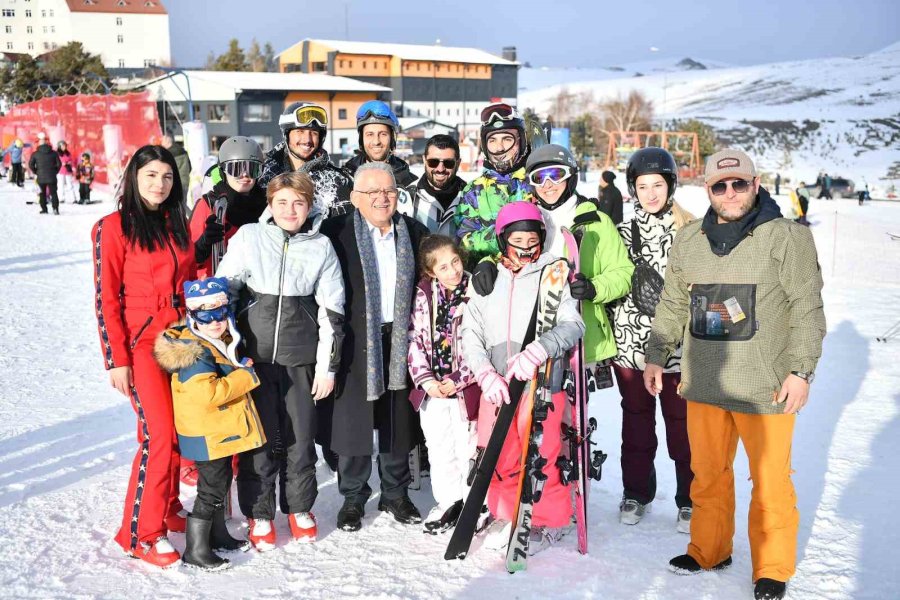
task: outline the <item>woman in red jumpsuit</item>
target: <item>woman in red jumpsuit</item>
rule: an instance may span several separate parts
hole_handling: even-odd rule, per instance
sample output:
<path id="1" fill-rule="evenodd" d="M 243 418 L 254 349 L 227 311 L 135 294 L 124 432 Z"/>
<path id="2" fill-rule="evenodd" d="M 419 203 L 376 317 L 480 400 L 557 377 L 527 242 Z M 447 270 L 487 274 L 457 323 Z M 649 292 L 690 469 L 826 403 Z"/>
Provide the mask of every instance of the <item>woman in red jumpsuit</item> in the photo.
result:
<path id="1" fill-rule="evenodd" d="M 100 219 L 92 229 L 96 312 L 103 356 L 112 386 L 130 399 L 138 418 L 137 429 L 138 449 L 133 463 L 122 525 L 115 539 L 127 554 L 163 568 L 179 563 L 180 557 L 165 537 L 168 531 L 185 531 L 178 493 L 179 456 L 176 439 L 169 377 L 156 363 L 152 354 L 155 339 L 160 332 L 184 316 L 183 282 L 195 278 L 196 265 L 176 163 L 170 152 L 162 147 L 148 145 L 139 149 L 127 165 L 117 211 Z"/>

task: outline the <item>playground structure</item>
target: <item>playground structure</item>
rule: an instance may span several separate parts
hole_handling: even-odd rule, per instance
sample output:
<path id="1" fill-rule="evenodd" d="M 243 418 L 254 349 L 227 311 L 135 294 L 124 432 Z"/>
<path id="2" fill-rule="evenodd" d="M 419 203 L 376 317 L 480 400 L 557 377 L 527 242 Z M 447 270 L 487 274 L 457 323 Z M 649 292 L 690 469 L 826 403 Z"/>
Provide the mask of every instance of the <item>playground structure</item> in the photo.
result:
<path id="1" fill-rule="evenodd" d="M 702 168 L 700 160 L 698 135 L 692 132 L 680 131 L 614 131 L 609 133 L 609 141 L 606 159 L 606 168 L 624 171 L 632 154 L 642 148 L 654 146 L 663 148 L 672 154 L 679 166 L 679 177 L 690 178 L 698 176 Z"/>

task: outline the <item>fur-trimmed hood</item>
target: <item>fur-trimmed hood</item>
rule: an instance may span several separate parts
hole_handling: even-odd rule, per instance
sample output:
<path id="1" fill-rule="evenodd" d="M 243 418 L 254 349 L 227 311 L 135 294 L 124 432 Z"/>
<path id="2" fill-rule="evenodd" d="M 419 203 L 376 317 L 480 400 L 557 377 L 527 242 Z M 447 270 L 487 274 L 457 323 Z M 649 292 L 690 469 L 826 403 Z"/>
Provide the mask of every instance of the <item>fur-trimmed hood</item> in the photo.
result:
<path id="1" fill-rule="evenodd" d="M 168 372 L 173 373 L 186 368 L 197 362 L 203 355 L 206 350 L 201 340 L 182 322 L 159 333 L 154 346 L 154 356 L 159 365 Z"/>

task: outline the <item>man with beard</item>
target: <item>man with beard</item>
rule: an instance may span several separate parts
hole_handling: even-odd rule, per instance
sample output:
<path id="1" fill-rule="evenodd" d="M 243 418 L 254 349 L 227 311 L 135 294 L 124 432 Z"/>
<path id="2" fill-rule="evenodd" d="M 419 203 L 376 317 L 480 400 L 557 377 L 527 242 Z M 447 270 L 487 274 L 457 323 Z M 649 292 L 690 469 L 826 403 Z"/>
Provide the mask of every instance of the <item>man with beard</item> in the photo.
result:
<path id="1" fill-rule="evenodd" d="M 645 388 L 654 396 L 662 389 L 663 366 L 683 341 L 681 395 L 687 399 L 687 427 L 691 453 L 693 515 L 687 552 L 670 560 L 672 571 L 686 575 L 727 568 L 732 562 L 735 500 L 733 462 L 739 438 L 748 457 L 752 486 L 748 524 L 756 599 L 782 599 L 787 581 L 795 572 L 799 515 L 791 474 L 791 445 L 796 416 L 806 404 L 826 329 L 821 292 L 823 283 L 813 238 L 808 228 L 781 217 L 780 209 L 760 183 L 754 164 L 745 153 L 728 148 L 709 157 L 704 178 L 711 206 L 704 218 L 681 228 L 670 252 L 664 287 L 646 349 Z"/>
<path id="2" fill-rule="evenodd" d="M 410 171 L 407 163 L 393 154 L 396 147 L 396 138 L 400 128 L 398 118 L 386 103 L 374 99 L 361 105 L 356 115 L 359 138 L 359 148 L 356 155 L 343 166 L 348 177 L 354 178 L 357 168 L 368 162 L 383 162 L 389 164 L 393 171 L 396 183 L 400 188 L 405 188 L 416 181 L 415 177 Z M 402 189 L 400 203 L 409 200 L 402 197 L 406 192 Z"/>
<path id="3" fill-rule="evenodd" d="M 398 205 L 398 211 L 412 217 L 427 227 L 430 232 L 455 237 L 456 233 L 453 218 L 456 207 L 459 203 L 465 183 L 457 174 L 460 162 L 459 144 L 450 135 L 438 134 L 429 139 L 426 145 L 424 156 L 425 173 L 416 184 L 409 186 L 409 202 Z"/>
<path id="4" fill-rule="evenodd" d="M 518 201 L 533 202 L 533 191 L 525 176 L 525 165 L 529 152 L 524 121 L 513 107 L 503 103 L 487 105 L 481 112 L 481 148 L 485 156 L 483 173 L 467 185 L 462 193 L 463 197 L 457 206 L 454 219 L 457 228 L 456 237 L 461 246 L 469 252 L 471 264 L 485 257 L 500 253 L 493 227 L 500 209 L 509 202 Z"/>
<path id="5" fill-rule="evenodd" d="M 267 153 L 259 183 L 264 189 L 272 178 L 282 173 L 296 171 L 307 173 L 315 186 L 315 204 L 326 218 L 351 212 L 350 194 L 352 183 L 345 173 L 332 164 L 328 152 L 322 147 L 327 134 L 328 116 L 324 108 L 311 102 L 299 101 L 286 107 L 279 119 L 284 140 Z"/>

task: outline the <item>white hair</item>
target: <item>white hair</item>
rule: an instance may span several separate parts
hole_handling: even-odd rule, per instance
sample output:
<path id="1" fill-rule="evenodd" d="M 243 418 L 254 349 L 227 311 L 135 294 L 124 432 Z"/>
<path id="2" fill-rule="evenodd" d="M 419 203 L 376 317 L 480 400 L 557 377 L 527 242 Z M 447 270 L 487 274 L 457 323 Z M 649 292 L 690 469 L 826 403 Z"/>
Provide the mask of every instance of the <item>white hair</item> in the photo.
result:
<path id="1" fill-rule="evenodd" d="M 367 162 L 360 166 L 356 171 L 354 175 L 354 190 L 358 191 L 356 183 L 359 181 L 361 175 L 367 172 L 374 172 L 378 171 L 387 173 L 391 179 L 393 187 L 397 187 L 393 170 L 390 165 L 384 162 Z"/>

